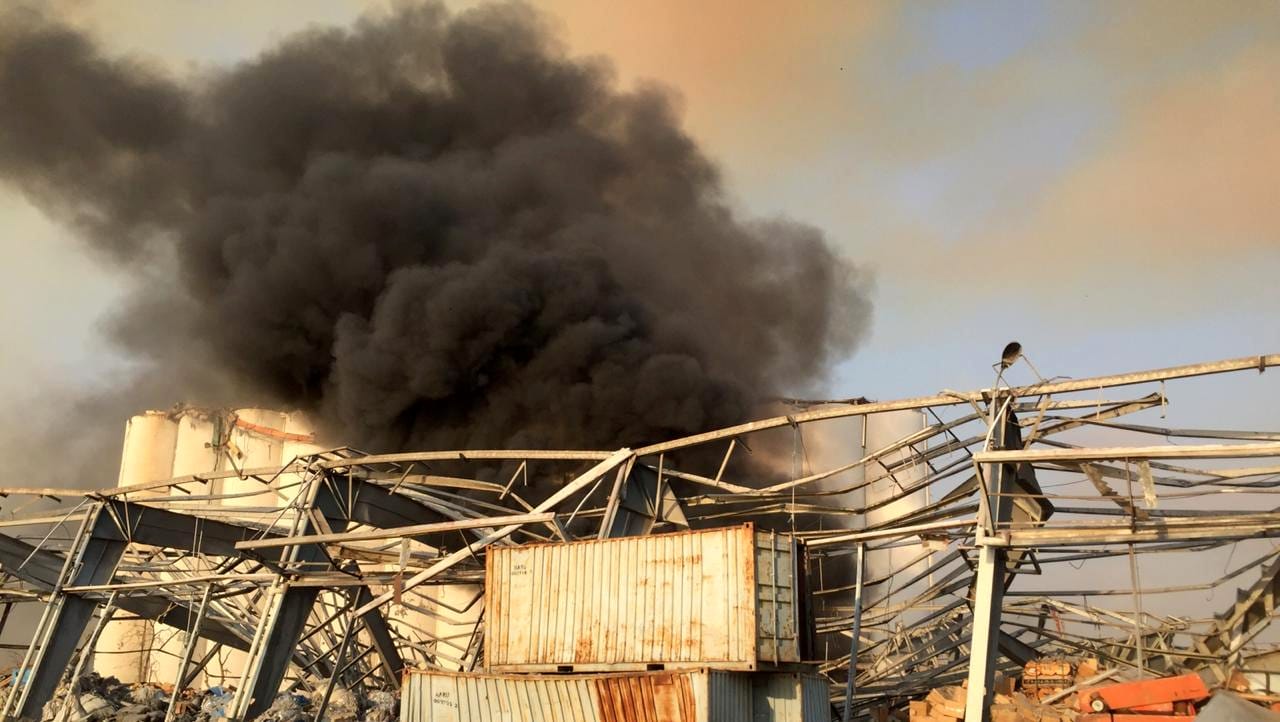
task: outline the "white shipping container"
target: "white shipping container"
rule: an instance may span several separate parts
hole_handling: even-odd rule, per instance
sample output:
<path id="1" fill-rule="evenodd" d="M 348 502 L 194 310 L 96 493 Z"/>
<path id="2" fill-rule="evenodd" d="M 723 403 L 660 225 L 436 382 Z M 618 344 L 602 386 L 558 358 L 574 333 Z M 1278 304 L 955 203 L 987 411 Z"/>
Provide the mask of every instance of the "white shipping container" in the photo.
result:
<path id="1" fill-rule="evenodd" d="M 401 696 L 401 722 L 831 722 L 827 681 L 817 675 L 790 673 L 748 673 L 701 669 L 684 671 L 573 675 L 503 675 L 413 671 L 407 673 Z"/>
<path id="2" fill-rule="evenodd" d="M 548 672 L 715 668 L 744 670 L 804 660 L 810 641 L 801 544 L 787 534 L 756 532 L 752 524 L 719 529 L 603 540 L 490 548 L 487 555 L 485 665 L 491 671 Z"/>

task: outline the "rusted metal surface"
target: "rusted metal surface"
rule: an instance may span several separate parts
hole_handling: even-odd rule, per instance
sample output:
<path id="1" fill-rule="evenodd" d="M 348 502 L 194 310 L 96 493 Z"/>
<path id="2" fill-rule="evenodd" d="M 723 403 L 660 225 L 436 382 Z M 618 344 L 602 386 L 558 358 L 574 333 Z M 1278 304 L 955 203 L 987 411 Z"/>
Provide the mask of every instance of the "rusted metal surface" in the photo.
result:
<path id="1" fill-rule="evenodd" d="M 856 720 L 979 670 L 985 695 L 987 673 L 1014 663 L 974 654 L 975 639 L 1019 664 L 1043 656 L 1094 656 L 1110 669 L 1155 676 L 1194 670 L 1217 677 L 1269 648 L 1261 636 L 1274 613 L 1280 554 L 1265 540 L 1280 536 L 1280 514 L 1272 502 L 1280 481 L 1280 431 L 1214 429 L 1178 422 L 1129 423 L 1121 417 L 1167 410 L 1164 382 L 1200 375 L 1263 369 L 1280 358 L 1265 356 L 1112 376 L 1011 387 L 998 374 L 995 388 L 849 406 L 791 401 L 785 415 L 634 449 L 408 451 L 374 457 L 346 447 L 319 449 L 297 441 L 310 430 L 277 413 L 237 413 L 236 419 L 283 432 L 266 435 L 217 411 L 162 412 L 160 425 L 178 423 L 176 444 L 158 438 L 160 472 L 143 471 L 152 454 L 126 459 L 118 488 L 96 492 L 11 486 L 0 542 L 0 600 L 37 609 L 38 623 L 23 662 L 35 681 L 10 686 L 0 714 L 41 709 L 102 607 L 111 603 L 157 630 L 144 654 L 174 661 L 186 684 L 243 668 L 261 682 L 239 686 L 237 710 L 267 703 L 278 679 L 311 688 L 397 689 L 405 666 L 474 671 L 508 658 L 502 670 L 637 671 L 659 665 L 668 673 L 712 665 L 745 670 L 800 659 L 830 680 L 856 678 L 850 712 Z M 696 708 L 738 722 L 771 705 L 812 696 L 761 691 L 759 680 L 725 673 L 691 689 Z M 1201 576 L 1153 586 L 1132 573 L 1132 589 L 1096 588 L 1094 567 L 1132 552 Z M 851 443 L 845 420 L 897 409 L 927 409 L 925 426 L 865 439 L 839 455 L 821 454 L 822 439 Z M 493 563 L 514 554 L 528 554 L 524 594 L 473 602 L 482 585 L 510 586 Z M 1161 604 L 1145 604 L 1144 597 L 1197 591 L 1229 593 L 1217 616 Z M 705 550 L 695 534 L 654 536 L 652 531 L 705 530 L 753 521 L 758 534 Z M 608 546 L 625 533 L 648 556 L 546 552 L 549 541 Z M 860 544 L 887 564 L 868 564 L 865 605 L 853 605 L 852 559 Z M 679 705 L 684 698 L 618 681 L 605 696 L 631 704 L 638 698 Z M 975 594 L 975 575 L 1001 568 L 1003 592 Z M 1229 566 L 1197 564 L 1195 555 L 1215 549 L 1228 556 Z M 1093 597 L 1132 598 L 1132 610 L 1092 602 Z M 1110 388 L 1159 383 L 1118 399 Z M 1050 590 L 1022 581 L 1039 574 L 1055 577 Z M 855 615 L 861 621 L 858 644 L 850 643 Z M 843 707 L 845 684 L 829 693 Z"/>
<path id="2" fill-rule="evenodd" d="M 669 719 L 675 722 L 695 722 L 698 718 L 692 687 L 692 675 L 672 673 L 624 676 L 601 677 L 594 681 L 598 712 L 601 722 L 662 722 Z M 699 674 L 699 682 L 706 678 Z"/>
<path id="3" fill-rule="evenodd" d="M 490 549 L 488 556 L 486 604 L 486 665 L 492 670 L 553 671 L 617 669 L 686 668 L 710 665 L 730 669 L 755 669 L 762 665 L 801 661 L 795 579 L 797 543 L 788 535 L 756 532 L 751 524 L 712 530 L 631 538 Z"/>
<path id="4" fill-rule="evenodd" d="M 407 674 L 401 700 L 401 722 L 672 722 L 827 722 L 830 718 L 826 681 L 817 675 L 777 673 L 744 673 L 702 669 L 670 672 L 568 675 L 464 674 L 418 671 Z"/>

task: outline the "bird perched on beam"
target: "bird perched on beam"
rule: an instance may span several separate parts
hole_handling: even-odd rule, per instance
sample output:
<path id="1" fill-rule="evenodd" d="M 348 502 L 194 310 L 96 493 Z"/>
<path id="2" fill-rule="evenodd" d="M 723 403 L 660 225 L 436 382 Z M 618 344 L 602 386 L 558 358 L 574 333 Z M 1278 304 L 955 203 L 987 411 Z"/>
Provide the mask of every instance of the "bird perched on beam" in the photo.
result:
<path id="1" fill-rule="evenodd" d="M 1004 372 L 1004 371 L 1010 367 L 1019 360 L 1024 361 L 1039 381 L 1044 382 L 1043 378 L 1027 356 L 1023 352 L 1021 344 L 1016 341 L 1011 341 L 1004 348 L 1002 352 L 1000 361 L 992 365 L 993 369 L 998 369 L 997 380 L 997 386 Z"/>
<path id="2" fill-rule="evenodd" d="M 1016 341 L 1011 341 L 1005 346 L 1001 356 L 1001 359 L 998 365 L 1001 370 L 1009 368 L 1014 363 L 1018 360 L 1022 353 L 1022 348 L 1020 343 Z"/>

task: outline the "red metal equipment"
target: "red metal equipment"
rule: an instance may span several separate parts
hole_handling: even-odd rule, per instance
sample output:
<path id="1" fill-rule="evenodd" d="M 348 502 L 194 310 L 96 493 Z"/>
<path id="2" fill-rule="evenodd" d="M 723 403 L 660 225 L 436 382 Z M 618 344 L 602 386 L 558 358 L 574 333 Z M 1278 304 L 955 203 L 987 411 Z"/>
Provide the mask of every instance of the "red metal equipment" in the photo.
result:
<path id="1" fill-rule="evenodd" d="M 1081 690 L 1077 698 L 1077 709 L 1084 714 L 1077 722 L 1186 722 L 1195 716 L 1195 705 L 1209 698 L 1210 692 L 1199 675 L 1193 673 L 1175 677 L 1144 680 L 1093 687 Z"/>

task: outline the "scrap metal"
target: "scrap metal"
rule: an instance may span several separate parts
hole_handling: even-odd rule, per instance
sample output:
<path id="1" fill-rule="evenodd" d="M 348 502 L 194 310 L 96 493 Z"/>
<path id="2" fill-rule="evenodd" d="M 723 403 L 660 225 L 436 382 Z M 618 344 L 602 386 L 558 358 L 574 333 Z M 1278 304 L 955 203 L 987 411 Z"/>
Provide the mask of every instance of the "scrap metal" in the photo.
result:
<path id="1" fill-rule="evenodd" d="M 867 718 L 876 704 L 905 704 L 939 685 L 967 683 L 966 720 L 988 720 L 995 674 L 1040 657 L 1084 654 L 1146 676 L 1200 670 L 1222 677 L 1247 656 L 1268 648 L 1258 640 L 1275 613 L 1280 561 L 1270 548 L 1249 547 L 1258 559 L 1208 585 L 1227 589 L 1245 574 L 1238 596 L 1217 616 L 1156 613 L 1143 601 L 1181 588 L 1143 587 L 1135 574 L 1130 589 L 1083 588 L 1038 592 L 1019 588 L 1025 580 L 1064 568 L 1124 557 L 1192 556 L 1280 536 L 1280 510 L 1266 503 L 1280 483 L 1280 432 L 1166 428 L 1116 419 L 1166 408 L 1165 383 L 1209 374 L 1259 372 L 1280 364 L 1278 354 L 1114 375 L 1009 386 L 1000 374 L 996 387 L 884 402 L 814 403 L 791 400 L 790 413 L 645 446 L 607 450 L 445 450 L 376 454 L 338 447 L 270 468 L 228 470 L 100 490 L 8 487 L 0 495 L 39 500 L 30 514 L 0 520 L 0 604 L 42 606 L 42 616 L 0 708 L 3 719 L 37 719 L 57 688 L 83 667 L 93 631 L 111 616 L 150 619 L 184 639 L 178 689 L 201 671 L 193 639 L 248 654 L 230 711 L 232 719 L 256 719 L 282 686 L 312 690 L 325 704 L 335 689 L 396 690 L 407 669 L 484 670 L 483 615 L 462 638 L 389 621 L 389 609 L 427 609 L 435 584 L 483 584 L 486 548 L 526 543 L 596 539 L 746 522 L 806 539 L 817 653 L 811 664 L 830 680 L 833 718 Z M 786 479 L 741 460 L 763 436 L 814 433 L 827 421 L 906 409 L 926 410 L 933 422 L 919 431 L 832 468 L 795 468 Z M 282 507 L 220 506 L 215 481 L 232 478 L 256 481 L 290 497 Z M 927 488 L 931 502 L 887 522 L 867 525 L 866 513 Z M 885 576 L 864 578 L 864 556 L 905 547 L 919 551 Z M 842 508 L 844 495 L 877 484 L 898 484 L 888 500 Z M 1146 439 L 1141 443 L 1099 447 L 1099 437 Z M 923 475 L 904 486 L 897 477 L 910 467 Z M 1131 597 L 1134 610 L 1096 603 Z M 850 470 L 863 474 L 856 483 L 834 481 Z M 1174 443 L 1188 437 L 1215 443 Z"/>

